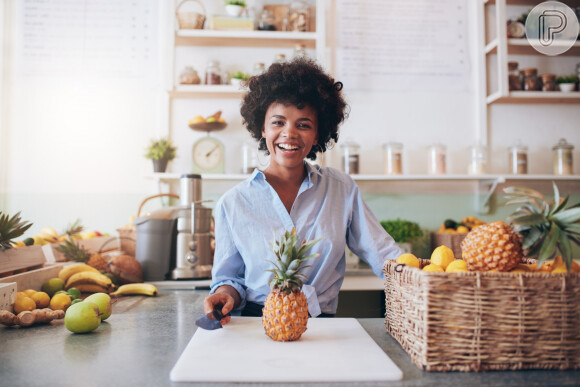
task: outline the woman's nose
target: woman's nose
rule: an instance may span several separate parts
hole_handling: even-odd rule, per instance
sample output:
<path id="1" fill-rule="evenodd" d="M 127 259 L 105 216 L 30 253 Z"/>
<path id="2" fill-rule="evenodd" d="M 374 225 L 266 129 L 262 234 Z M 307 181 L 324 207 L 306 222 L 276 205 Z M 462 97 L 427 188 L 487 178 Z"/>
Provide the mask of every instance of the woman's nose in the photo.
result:
<path id="1" fill-rule="evenodd" d="M 282 133 L 284 135 L 287 137 L 291 137 L 297 134 L 297 128 L 295 124 L 291 123 L 287 123 L 284 127 Z"/>

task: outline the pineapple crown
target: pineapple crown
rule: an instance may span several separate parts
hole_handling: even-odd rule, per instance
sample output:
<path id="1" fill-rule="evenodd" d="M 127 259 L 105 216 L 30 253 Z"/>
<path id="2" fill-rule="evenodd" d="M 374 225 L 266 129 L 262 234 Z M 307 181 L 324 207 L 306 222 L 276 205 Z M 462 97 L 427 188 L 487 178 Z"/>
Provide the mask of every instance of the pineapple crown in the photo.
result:
<path id="1" fill-rule="evenodd" d="M 553 183 L 554 196 L 552 201 L 547 200 L 541 193 L 533 189 L 518 187 L 508 187 L 504 189 L 508 201 L 505 205 L 522 204 L 506 220 L 514 225 L 513 229 L 523 236 L 523 247 L 529 256 L 538 255 L 538 261 L 539 267 L 545 261 L 553 258 L 560 253 L 567 266 L 568 272 L 572 269 L 572 242 L 580 246 L 580 203 L 567 207 L 569 196 L 561 198 L 557 185 Z"/>
<path id="2" fill-rule="evenodd" d="M 306 253 L 314 244 L 318 243 L 321 239 L 317 239 L 308 242 L 304 241 L 298 248 L 298 237 L 295 228 L 290 231 L 286 231 L 279 241 L 275 239 L 272 243 L 272 250 L 276 258 L 275 260 L 269 260 L 275 268 L 267 270 L 273 273 L 274 277 L 269 282 L 269 286 L 273 289 L 279 289 L 284 292 L 289 293 L 302 288 L 303 282 L 307 277 L 301 272 L 312 265 L 304 265 L 308 259 L 320 256 L 320 254 L 316 254 L 306 255 Z"/>
<path id="3" fill-rule="evenodd" d="M 80 219 L 78 219 L 73 223 L 71 224 L 69 223 L 66 228 L 63 234 L 67 235 L 69 238 L 74 236 L 78 236 L 84 229 L 84 227 L 81 223 Z"/>
<path id="4" fill-rule="evenodd" d="M 11 217 L 6 213 L 0 212 L 0 250 L 4 250 L 12 248 L 12 240 L 24 234 L 32 225 L 32 223 L 26 221 L 22 221 L 20 217 L 20 211 Z"/>
<path id="5" fill-rule="evenodd" d="M 90 253 L 85 249 L 71 239 L 67 239 L 60 245 L 55 249 L 62 253 L 65 257 L 67 261 L 73 261 L 82 262 L 86 263 L 90 257 Z"/>

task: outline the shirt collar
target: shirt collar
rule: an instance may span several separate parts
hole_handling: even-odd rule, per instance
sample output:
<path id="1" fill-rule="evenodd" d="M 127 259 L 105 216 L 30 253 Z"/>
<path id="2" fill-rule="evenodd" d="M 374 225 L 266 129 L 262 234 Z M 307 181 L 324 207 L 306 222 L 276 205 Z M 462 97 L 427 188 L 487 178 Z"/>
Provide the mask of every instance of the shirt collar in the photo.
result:
<path id="1" fill-rule="evenodd" d="M 320 176 L 323 174 L 320 171 L 320 166 L 312 164 L 306 161 L 303 162 L 305 166 L 307 174 L 307 181 L 309 186 L 313 185 L 312 178 L 313 174 Z M 265 181 L 265 175 L 262 171 L 257 168 L 255 168 L 252 174 L 249 179 L 254 180 L 260 179 L 261 181 Z"/>

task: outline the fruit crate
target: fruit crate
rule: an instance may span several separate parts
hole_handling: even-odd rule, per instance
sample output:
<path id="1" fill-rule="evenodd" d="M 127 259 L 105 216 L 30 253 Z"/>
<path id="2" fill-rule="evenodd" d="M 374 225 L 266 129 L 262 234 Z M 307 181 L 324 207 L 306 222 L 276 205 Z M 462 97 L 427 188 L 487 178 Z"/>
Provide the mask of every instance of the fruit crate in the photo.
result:
<path id="1" fill-rule="evenodd" d="M 468 371 L 542 369 L 580 369 L 580 302 L 580 273 L 556 274 L 536 272 L 522 273 L 463 272 L 455 273 L 427 272 L 388 260 L 384 263 L 386 306 L 385 323 L 387 332 L 400 343 L 417 366 L 426 371 Z M 430 262 L 420 259 L 422 266 Z"/>
<path id="2" fill-rule="evenodd" d="M 45 257 L 41 246 L 26 246 L 28 247 L 13 248 L 1 251 L 0 252 L 0 278 L 10 276 L 18 273 L 41 267 L 45 264 Z"/>
<path id="3" fill-rule="evenodd" d="M 47 264 L 42 267 L 6 277 L 0 278 L 0 285 L 8 283 L 16 283 L 17 292 L 28 289 L 41 290 L 42 283 L 51 278 L 58 277 L 59 271 L 68 263 L 58 263 L 56 264 Z"/>
<path id="4" fill-rule="evenodd" d="M 461 243 L 468 233 L 455 233 L 435 232 L 431 232 L 430 237 L 432 250 L 439 246 L 444 245 L 448 247 L 453 251 L 455 258 L 462 258 Z"/>
<path id="5" fill-rule="evenodd" d="M 17 285 L 15 282 L 10 282 L 6 283 L 0 283 L 0 310 L 5 310 L 12 311 L 12 304 L 16 301 Z"/>
<path id="6" fill-rule="evenodd" d="M 103 236 L 87 239 L 81 239 L 77 241 L 80 247 L 86 249 L 90 253 L 100 252 L 110 250 L 114 250 L 119 248 L 119 242 L 117 238 L 112 236 Z M 46 262 L 50 263 L 63 262 L 67 260 L 62 253 L 56 250 L 60 243 L 54 243 L 52 244 L 42 246 L 46 258 Z"/>

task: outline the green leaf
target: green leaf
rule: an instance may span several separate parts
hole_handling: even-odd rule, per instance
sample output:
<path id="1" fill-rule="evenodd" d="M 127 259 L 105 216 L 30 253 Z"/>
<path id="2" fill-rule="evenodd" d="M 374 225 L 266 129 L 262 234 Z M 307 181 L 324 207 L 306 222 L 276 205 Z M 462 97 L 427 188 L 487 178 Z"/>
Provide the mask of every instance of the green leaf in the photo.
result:
<path id="1" fill-rule="evenodd" d="M 543 245 L 541 247 L 538 260 L 543 261 L 552 258 L 555 254 L 556 246 L 561 234 L 559 227 L 554 223 L 552 223 L 550 230 L 544 241 Z"/>
<path id="2" fill-rule="evenodd" d="M 524 238 L 523 248 L 528 249 L 530 248 L 536 243 L 540 240 L 543 239 L 543 234 L 539 229 L 535 228 L 531 228 L 530 230 Z"/>
<path id="3" fill-rule="evenodd" d="M 572 250 L 571 245 L 569 239 L 566 234 L 563 232 L 560 234 L 560 238 L 557 245 L 562 255 L 562 259 L 564 260 L 566 264 L 567 270 L 569 272 L 571 271 L 572 261 Z"/>
<path id="4" fill-rule="evenodd" d="M 561 201 L 559 205 L 552 211 L 551 215 L 559 212 L 563 209 L 564 209 L 569 199 L 569 196 L 568 196 L 563 199 L 561 199 Z"/>
<path id="5" fill-rule="evenodd" d="M 528 225 L 532 226 L 541 223 L 547 222 L 547 220 L 543 215 L 539 214 L 529 214 L 531 215 L 526 215 L 515 217 L 510 216 L 507 218 L 510 223 L 515 223 L 519 225 Z"/>
<path id="6" fill-rule="evenodd" d="M 574 208 L 572 209 L 567 209 L 553 215 L 552 218 L 557 220 L 562 223 L 567 224 L 575 223 L 579 221 L 580 219 L 580 208 Z"/>

